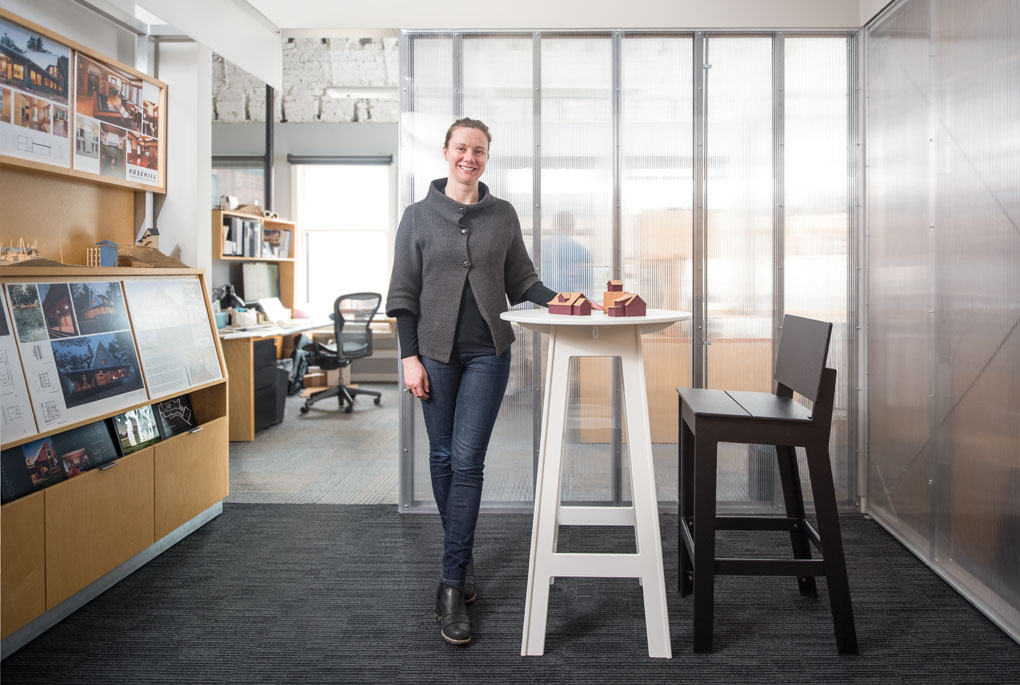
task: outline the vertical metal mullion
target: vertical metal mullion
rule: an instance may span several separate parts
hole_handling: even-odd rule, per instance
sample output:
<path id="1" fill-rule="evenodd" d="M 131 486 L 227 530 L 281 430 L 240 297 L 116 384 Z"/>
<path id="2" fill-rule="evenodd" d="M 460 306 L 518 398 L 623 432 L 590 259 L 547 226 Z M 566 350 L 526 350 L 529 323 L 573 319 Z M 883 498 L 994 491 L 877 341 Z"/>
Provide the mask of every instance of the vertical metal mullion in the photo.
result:
<path id="1" fill-rule="evenodd" d="M 773 177 L 774 183 L 773 226 L 773 324 L 772 343 L 773 369 L 777 358 L 779 341 L 782 332 L 782 321 L 785 310 L 785 187 L 784 179 L 785 169 L 785 33 L 778 32 L 773 35 L 772 47 L 773 107 Z"/>
<path id="2" fill-rule="evenodd" d="M 857 258 L 858 286 L 858 370 L 857 378 L 858 388 L 858 493 L 861 513 L 867 513 L 869 509 L 869 488 L 868 484 L 870 400 L 869 362 L 869 230 L 868 207 L 869 199 L 868 142 L 869 62 L 868 55 L 869 29 L 864 28 L 858 33 L 858 53 L 857 60 L 859 77 L 857 102 L 858 112 L 858 124 L 857 128 L 859 155 L 857 206 L 858 234 Z"/>
<path id="3" fill-rule="evenodd" d="M 859 472 L 860 454 L 857 428 L 860 415 L 861 394 L 860 390 L 858 349 L 860 333 L 860 311 L 858 293 L 861 272 L 858 251 L 860 224 L 859 218 L 860 204 L 860 186 L 859 182 L 861 145 L 859 135 L 860 118 L 859 97 L 860 89 L 858 63 L 859 40 L 851 34 L 847 39 L 847 71 L 848 115 L 847 147 L 848 153 L 848 177 L 850 184 L 847 201 L 848 221 L 848 246 L 847 250 L 848 268 L 847 310 L 848 314 L 847 352 L 847 452 L 848 460 L 846 477 L 848 501 L 858 505 L 860 501 L 860 483 Z"/>
<path id="4" fill-rule="evenodd" d="M 612 161 L 613 194 L 612 221 L 612 246 L 611 271 L 613 279 L 622 279 L 621 256 L 621 160 L 620 158 L 622 119 L 621 71 L 622 35 L 620 31 L 612 32 L 611 42 L 612 98 L 612 120 L 613 138 Z M 623 492 L 622 463 L 623 459 L 622 450 L 622 360 L 613 357 L 612 366 L 612 405 L 611 418 L 612 464 L 611 499 L 614 505 L 621 505 Z"/>
<path id="5" fill-rule="evenodd" d="M 532 238 L 533 244 L 533 260 L 539 271 L 539 276 L 543 278 L 547 275 L 541 273 L 542 256 L 541 251 L 542 218 L 541 209 L 541 104 L 541 32 L 533 32 L 533 81 L 532 85 L 533 109 L 533 195 L 532 200 L 534 205 Z M 543 416 L 543 392 L 542 335 L 537 332 L 532 332 L 532 346 L 534 357 L 532 366 L 533 386 L 533 473 L 532 488 L 533 494 L 536 481 L 541 443 L 541 432 Z"/>
<path id="6" fill-rule="evenodd" d="M 414 419 L 412 398 L 408 393 L 400 392 L 398 430 L 398 439 L 400 450 L 398 463 L 399 483 L 399 494 L 398 511 L 402 513 L 410 512 L 413 503 L 414 481 L 414 456 L 413 452 L 414 430 Z M 400 114 L 413 111 L 414 102 L 412 84 L 413 86 L 413 40 L 408 33 L 401 33 L 400 38 L 401 81 L 400 100 Z M 412 203 L 414 195 L 413 176 L 408 179 L 407 190 L 407 204 Z M 403 144 L 403 115 L 398 120 L 398 140 Z M 398 388 L 403 388 L 402 364 L 398 364 Z M 403 199 L 398 192 L 398 213 Z"/>
<path id="7" fill-rule="evenodd" d="M 694 95 L 693 104 L 693 195 L 692 256 L 693 254 L 692 282 L 692 383 L 694 387 L 706 387 L 706 305 L 705 301 L 706 271 L 706 173 L 707 161 L 705 144 L 706 132 L 706 94 L 707 38 L 704 32 L 695 32 L 693 44 Z"/>
<path id="8" fill-rule="evenodd" d="M 462 58 L 463 44 L 463 37 L 461 33 L 454 33 L 452 47 L 452 86 L 453 108 L 454 119 L 460 119 L 463 115 L 463 62 Z"/>
<path id="9" fill-rule="evenodd" d="M 935 3 L 929 3 L 927 40 L 928 46 L 928 62 L 926 90 L 923 95 L 928 108 L 927 115 L 929 141 L 927 155 L 928 168 L 927 187 L 928 200 L 927 263 L 928 267 L 929 315 L 927 321 L 928 375 L 929 457 L 929 520 L 928 543 L 929 560 L 934 561 L 937 557 L 938 512 L 939 494 L 942 489 L 938 470 L 939 438 L 936 395 L 938 390 L 937 306 L 939 290 L 937 252 L 937 163 L 939 127 L 934 104 L 936 12 Z"/>

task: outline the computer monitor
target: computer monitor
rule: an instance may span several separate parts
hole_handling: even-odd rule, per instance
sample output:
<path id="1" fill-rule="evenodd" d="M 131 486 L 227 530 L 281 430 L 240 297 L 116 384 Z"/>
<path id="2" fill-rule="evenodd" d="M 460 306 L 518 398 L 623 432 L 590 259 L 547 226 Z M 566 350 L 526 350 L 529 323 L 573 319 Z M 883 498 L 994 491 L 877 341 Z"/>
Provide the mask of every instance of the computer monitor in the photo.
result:
<path id="1" fill-rule="evenodd" d="M 249 305 L 254 305 L 258 300 L 271 297 L 279 298 L 280 292 L 279 265 L 274 263 L 256 262 L 242 263 L 242 273 L 243 281 L 242 285 L 244 302 Z"/>

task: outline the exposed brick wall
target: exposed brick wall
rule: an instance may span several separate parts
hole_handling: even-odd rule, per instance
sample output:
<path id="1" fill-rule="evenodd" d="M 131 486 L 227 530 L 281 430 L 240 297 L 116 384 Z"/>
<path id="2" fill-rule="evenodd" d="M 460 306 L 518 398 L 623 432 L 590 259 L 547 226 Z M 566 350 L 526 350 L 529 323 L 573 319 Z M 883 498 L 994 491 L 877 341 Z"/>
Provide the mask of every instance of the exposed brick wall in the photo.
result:
<path id="1" fill-rule="evenodd" d="M 398 39 L 394 38 L 342 38 L 288 38 L 283 45 L 283 90 L 276 93 L 275 116 L 278 122 L 303 123 L 328 122 L 371 122 L 394 123 L 398 121 L 399 103 L 395 100 L 357 99 L 335 99 L 324 95 L 327 86 L 382 87 L 397 87 L 399 75 Z M 213 58 L 213 121 L 222 123 L 265 122 L 265 84 L 214 53 Z"/>

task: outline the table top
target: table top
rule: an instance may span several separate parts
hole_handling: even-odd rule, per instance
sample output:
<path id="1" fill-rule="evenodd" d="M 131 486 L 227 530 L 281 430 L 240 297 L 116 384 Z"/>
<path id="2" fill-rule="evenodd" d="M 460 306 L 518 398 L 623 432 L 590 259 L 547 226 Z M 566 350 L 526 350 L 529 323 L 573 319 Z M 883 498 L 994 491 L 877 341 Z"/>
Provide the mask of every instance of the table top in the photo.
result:
<path id="1" fill-rule="evenodd" d="M 517 323 L 528 329 L 547 333 L 552 326 L 640 326 L 644 333 L 656 332 L 675 322 L 690 319 L 692 315 L 688 312 L 674 310 L 648 309 L 645 316 L 629 317 L 611 317 L 600 311 L 593 311 L 589 316 L 579 316 L 559 314 L 551 314 L 545 309 L 516 310 L 503 312 L 500 318 Z"/>

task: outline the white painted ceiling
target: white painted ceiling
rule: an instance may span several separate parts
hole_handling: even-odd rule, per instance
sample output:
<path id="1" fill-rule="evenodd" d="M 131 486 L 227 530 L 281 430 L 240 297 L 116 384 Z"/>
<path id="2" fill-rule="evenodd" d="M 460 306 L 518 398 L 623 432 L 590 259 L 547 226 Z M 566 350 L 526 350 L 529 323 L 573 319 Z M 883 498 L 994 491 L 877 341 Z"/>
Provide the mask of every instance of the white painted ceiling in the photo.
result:
<path id="1" fill-rule="evenodd" d="M 246 0 L 249 4 L 282 30 L 414 29 L 500 29 L 673 28 L 680 29 L 703 28 L 765 28 L 776 29 L 833 28 L 837 29 L 858 28 L 885 4 L 887 0 L 556 0 L 528 0 L 476 2 L 430 2 L 423 0 Z"/>

